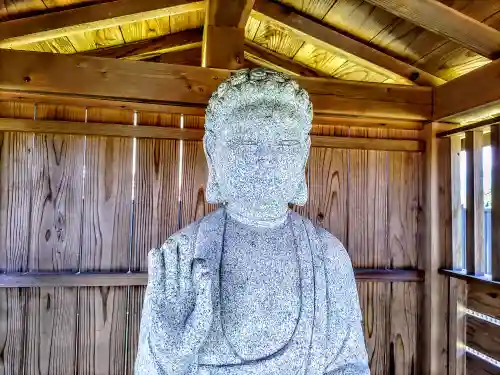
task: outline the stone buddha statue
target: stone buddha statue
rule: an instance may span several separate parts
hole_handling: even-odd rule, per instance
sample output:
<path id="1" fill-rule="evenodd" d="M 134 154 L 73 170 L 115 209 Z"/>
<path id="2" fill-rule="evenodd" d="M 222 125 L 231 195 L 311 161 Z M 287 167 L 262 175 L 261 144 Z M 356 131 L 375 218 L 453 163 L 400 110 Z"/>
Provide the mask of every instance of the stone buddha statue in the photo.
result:
<path id="1" fill-rule="evenodd" d="M 303 205 L 307 199 L 305 168 L 309 153 L 312 107 L 307 93 L 285 75 L 267 69 L 239 70 L 220 85 L 210 100 L 206 113 L 204 144 L 209 170 L 206 198 L 208 202 L 221 203 L 221 208 L 174 234 L 159 248 L 149 252 L 149 279 L 144 303 L 135 371 L 137 375 L 368 375 L 369 371 L 356 286 L 350 258 L 342 244 L 330 233 L 289 209 L 289 203 Z"/>

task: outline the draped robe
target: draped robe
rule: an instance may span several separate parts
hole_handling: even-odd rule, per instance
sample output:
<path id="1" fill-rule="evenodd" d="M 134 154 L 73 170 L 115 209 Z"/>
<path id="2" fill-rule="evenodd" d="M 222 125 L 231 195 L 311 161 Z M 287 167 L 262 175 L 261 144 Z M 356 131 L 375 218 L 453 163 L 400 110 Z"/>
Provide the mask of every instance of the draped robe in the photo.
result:
<path id="1" fill-rule="evenodd" d="M 225 210 L 221 208 L 174 234 L 163 246 L 176 246 L 180 252 L 192 259 L 204 259 L 212 271 L 212 295 L 214 318 L 211 330 L 194 363 L 190 366 L 185 375 L 296 375 L 369 375 L 367 356 L 363 334 L 358 296 L 350 258 L 340 241 L 323 228 L 316 227 L 307 219 L 293 212 L 290 213 L 290 220 L 297 249 L 300 273 L 301 302 L 300 315 L 294 333 L 288 342 L 278 350 L 263 357 L 246 360 L 237 356 L 231 357 L 231 351 L 222 331 L 220 322 L 219 271 L 226 217 Z M 148 344 L 148 336 L 156 334 L 153 328 L 148 326 L 147 311 L 146 307 L 143 312 L 136 365 L 136 375 L 165 375 L 157 361 L 153 360 L 154 354 Z"/>

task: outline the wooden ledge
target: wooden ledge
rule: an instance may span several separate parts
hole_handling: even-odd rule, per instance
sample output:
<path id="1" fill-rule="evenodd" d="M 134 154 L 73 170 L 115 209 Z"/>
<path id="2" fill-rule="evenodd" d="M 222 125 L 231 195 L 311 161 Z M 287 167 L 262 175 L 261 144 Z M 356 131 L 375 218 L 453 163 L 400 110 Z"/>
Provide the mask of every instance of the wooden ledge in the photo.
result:
<path id="1" fill-rule="evenodd" d="M 492 285 L 496 287 L 500 288 L 500 281 L 496 280 L 492 280 L 491 276 L 482 276 L 470 275 L 463 271 L 458 271 L 446 269 L 440 269 L 439 272 L 440 274 L 451 277 L 467 281 L 467 283 L 481 284 Z"/>
<path id="2" fill-rule="evenodd" d="M 144 138 L 185 140 L 202 140 L 205 132 L 201 129 L 183 129 L 171 127 L 149 126 L 142 125 L 138 126 L 117 124 L 43 120 L 0 118 L 0 131 L 26 132 L 60 134 L 89 135 Z M 311 135 L 311 147 L 318 147 L 336 148 L 345 149 L 378 150 L 393 151 L 422 152 L 425 148 L 425 143 L 419 140 L 362 138 L 352 137 L 323 136 Z"/>
<path id="3" fill-rule="evenodd" d="M 33 287 L 86 287 L 109 286 L 137 286 L 146 285 L 148 277 L 147 272 L 84 272 L 80 273 L 66 272 L 28 272 L 24 273 L 8 273 L 0 274 L 0 288 Z M 370 269 L 356 268 L 355 273 L 356 281 L 361 282 L 375 281 L 376 282 L 424 282 L 424 275 L 423 271 L 411 269 L 407 270 L 401 269 Z"/>

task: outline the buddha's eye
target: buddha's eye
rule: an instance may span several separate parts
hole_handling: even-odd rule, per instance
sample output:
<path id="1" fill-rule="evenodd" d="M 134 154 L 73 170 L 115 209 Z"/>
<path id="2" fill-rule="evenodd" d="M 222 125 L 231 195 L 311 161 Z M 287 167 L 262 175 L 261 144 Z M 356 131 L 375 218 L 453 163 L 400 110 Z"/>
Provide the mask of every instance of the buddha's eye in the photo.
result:
<path id="1" fill-rule="evenodd" d="M 296 146 L 300 145 L 300 142 L 295 140 L 283 140 L 279 142 L 279 145 L 285 147 L 289 147 Z"/>

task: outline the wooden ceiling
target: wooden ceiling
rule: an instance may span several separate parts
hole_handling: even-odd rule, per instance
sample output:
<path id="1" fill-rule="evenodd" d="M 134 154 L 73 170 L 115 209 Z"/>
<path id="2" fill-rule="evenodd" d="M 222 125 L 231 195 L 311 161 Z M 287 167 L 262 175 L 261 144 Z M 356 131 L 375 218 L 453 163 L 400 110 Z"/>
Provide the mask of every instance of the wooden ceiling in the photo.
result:
<path id="1" fill-rule="evenodd" d="M 333 77 L 345 80 L 408 85 L 437 86 L 485 65 L 497 58 L 500 52 L 500 0 L 279 0 L 232 1 L 244 4 L 248 9 L 239 13 L 240 18 L 221 26 L 211 24 L 213 17 L 206 17 L 207 2 L 203 1 L 177 0 L 11 0 L 0 3 L 0 48 L 70 54 L 76 53 L 105 57 L 132 59 L 190 65 L 205 64 L 202 60 L 203 25 L 208 22 L 207 32 L 219 32 L 221 36 L 210 40 L 231 44 L 235 37 L 228 31 L 239 25 L 245 39 L 244 53 L 238 66 L 267 66 L 293 74 L 308 76 Z M 223 0 L 210 0 L 219 3 Z"/>

